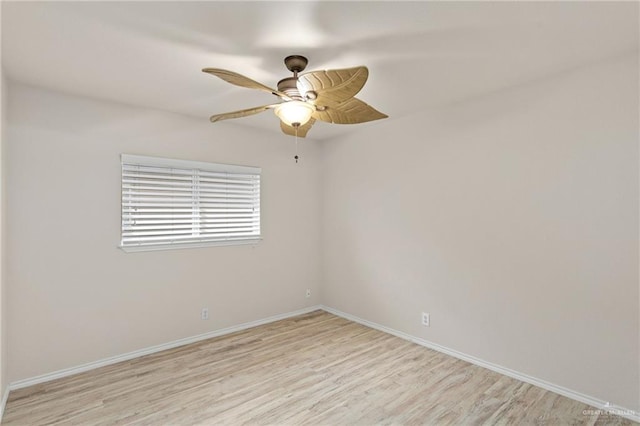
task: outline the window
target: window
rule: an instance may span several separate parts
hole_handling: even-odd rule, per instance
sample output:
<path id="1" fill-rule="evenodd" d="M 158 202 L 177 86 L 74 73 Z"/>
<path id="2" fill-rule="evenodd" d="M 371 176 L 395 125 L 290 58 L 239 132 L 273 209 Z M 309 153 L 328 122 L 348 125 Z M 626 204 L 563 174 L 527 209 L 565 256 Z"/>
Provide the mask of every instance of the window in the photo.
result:
<path id="1" fill-rule="evenodd" d="M 121 248 L 126 251 L 140 251 L 172 248 L 255 243 L 260 240 L 260 168 L 159 158 L 122 154 L 122 209 Z"/>

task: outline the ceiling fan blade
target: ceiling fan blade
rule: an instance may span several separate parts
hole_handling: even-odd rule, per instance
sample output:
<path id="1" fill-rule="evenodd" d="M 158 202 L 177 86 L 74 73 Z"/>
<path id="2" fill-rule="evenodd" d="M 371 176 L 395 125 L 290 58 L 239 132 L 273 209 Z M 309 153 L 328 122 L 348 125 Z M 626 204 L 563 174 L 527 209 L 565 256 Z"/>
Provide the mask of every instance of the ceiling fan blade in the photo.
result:
<path id="1" fill-rule="evenodd" d="M 261 90 L 271 93 L 286 100 L 290 100 L 290 97 L 284 93 L 278 91 L 240 74 L 226 70 L 214 68 L 205 68 L 201 71 L 215 76 L 229 83 L 242 87 Z"/>
<path id="2" fill-rule="evenodd" d="M 325 110 L 318 110 L 312 114 L 313 118 L 330 123 L 343 124 L 356 124 L 386 118 L 389 116 L 378 111 L 364 102 L 356 98 L 352 98 L 334 107 L 327 106 Z"/>
<path id="3" fill-rule="evenodd" d="M 304 138 L 315 122 L 315 119 L 311 118 L 305 125 L 299 126 L 297 136 Z M 296 136 L 296 129 L 292 126 L 287 125 L 282 121 L 280 121 L 280 125 L 283 132 L 288 135 Z"/>
<path id="4" fill-rule="evenodd" d="M 239 118 L 248 116 L 256 114 L 273 108 L 279 104 L 272 104 L 237 111 L 219 114 L 211 116 L 210 119 L 211 122 L 215 122 L 228 119 Z"/>
<path id="5" fill-rule="evenodd" d="M 297 84 L 299 92 L 304 96 L 305 92 L 312 91 L 318 95 L 314 102 L 317 105 L 326 106 L 334 106 L 347 100 L 353 97 L 359 92 L 366 82 L 368 78 L 368 69 L 362 66 L 352 68 L 332 70 L 315 71 L 299 75 Z"/>

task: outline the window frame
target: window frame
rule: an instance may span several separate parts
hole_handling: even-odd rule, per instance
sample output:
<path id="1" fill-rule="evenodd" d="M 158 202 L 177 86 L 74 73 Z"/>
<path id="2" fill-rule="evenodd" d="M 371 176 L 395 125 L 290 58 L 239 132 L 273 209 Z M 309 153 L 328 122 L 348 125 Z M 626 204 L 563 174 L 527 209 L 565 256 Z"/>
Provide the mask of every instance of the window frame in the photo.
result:
<path id="1" fill-rule="evenodd" d="M 121 192 L 120 196 L 121 204 L 120 208 L 121 218 L 119 248 L 126 252 L 137 252 L 220 246 L 245 245 L 254 245 L 262 240 L 261 227 L 262 218 L 260 209 L 261 201 L 261 168 L 257 167 L 195 161 L 160 157 L 156 157 L 128 154 L 122 153 L 120 157 L 121 167 Z M 241 239 L 223 239 L 213 240 L 204 238 L 200 241 L 195 237 L 188 242 L 173 241 L 169 242 L 154 243 L 149 241 L 137 243 L 125 243 L 125 166 L 132 166 L 151 167 L 171 169 L 188 170 L 192 172 L 191 193 L 198 206 L 194 208 L 196 212 L 200 212 L 202 199 L 198 185 L 200 184 L 199 172 L 208 173 L 220 173 L 232 175 L 255 175 L 253 185 L 257 184 L 258 196 L 253 208 L 257 207 L 257 220 L 258 233 Z M 199 224 L 203 217 L 196 213 L 192 213 L 193 217 L 199 217 L 190 223 L 192 231 L 200 231 Z"/>

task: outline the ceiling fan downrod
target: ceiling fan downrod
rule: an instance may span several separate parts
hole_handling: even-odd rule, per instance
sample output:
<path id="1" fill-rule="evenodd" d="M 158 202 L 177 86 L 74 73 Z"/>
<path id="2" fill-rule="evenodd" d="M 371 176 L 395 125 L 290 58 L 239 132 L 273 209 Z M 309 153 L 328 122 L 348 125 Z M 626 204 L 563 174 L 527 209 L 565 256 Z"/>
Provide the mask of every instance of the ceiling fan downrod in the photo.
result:
<path id="1" fill-rule="evenodd" d="M 284 60 L 285 65 L 289 71 L 293 72 L 293 77 L 288 77 L 281 80 L 277 83 L 278 90 L 286 94 L 291 98 L 295 100 L 304 100 L 302 95 L 299 91 L 297 85 L 298 77 L 298 73 L 304 70 L 308 62 L 306 57 L 299 55 L 289 55 Z"/>

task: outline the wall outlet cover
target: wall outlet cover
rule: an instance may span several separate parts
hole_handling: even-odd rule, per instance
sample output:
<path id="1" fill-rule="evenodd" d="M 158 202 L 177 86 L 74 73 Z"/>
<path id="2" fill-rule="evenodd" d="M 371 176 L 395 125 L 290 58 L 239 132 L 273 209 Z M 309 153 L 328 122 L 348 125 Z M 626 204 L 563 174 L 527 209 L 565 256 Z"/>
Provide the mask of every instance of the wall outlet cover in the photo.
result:
<path id="1" fill-rule="evenodd" d="M 430 317 L 429 313 L 423 312 L 422 315 L 422 325 L 426 326 L 430 326 Z"/>

